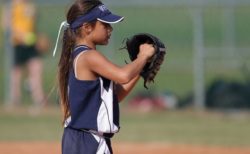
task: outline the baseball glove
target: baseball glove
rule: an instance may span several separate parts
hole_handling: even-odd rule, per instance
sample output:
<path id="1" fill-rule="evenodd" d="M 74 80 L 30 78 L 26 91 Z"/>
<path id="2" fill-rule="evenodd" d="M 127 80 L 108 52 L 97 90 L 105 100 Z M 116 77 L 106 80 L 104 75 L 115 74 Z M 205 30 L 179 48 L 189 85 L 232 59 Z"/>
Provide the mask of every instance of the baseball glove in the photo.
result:
<path id="1" fill-rule="evenodd" d="M 146 43 L 151 44 L 153 45 L 155 49 L 155 53 L 149 61 L 150 62 L 147 62 L 142 71 L 140 74 L 143 77 L 144 81 L 144 86 L 147 90 L 148 89 L 147 84 L 155 81 L 154 80 L 154 79 L 158 72 L 164 60 L 164 58 L 166 51 L 165 45 L 156 37 L 150 34 L 146 33 L 139 33 L 141 34 L 137 34 L 127 39 L 125 43 L 126 43 L 125 47 L 123 48 L 127 49 L 129 56 L 131 61 L 134 61 L 136 59 L 139 52 L 139 49 L 140 45 Z"/>

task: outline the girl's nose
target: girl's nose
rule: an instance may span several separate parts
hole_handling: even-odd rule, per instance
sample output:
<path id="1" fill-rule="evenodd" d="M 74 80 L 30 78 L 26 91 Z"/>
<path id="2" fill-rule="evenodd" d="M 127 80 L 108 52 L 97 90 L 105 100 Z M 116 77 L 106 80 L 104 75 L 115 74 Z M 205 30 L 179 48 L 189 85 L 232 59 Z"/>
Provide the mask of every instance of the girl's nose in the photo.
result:
<path id="1" fill-rule="evenodd" d="M 109 32 L 112 32 L 113 30 L 113 28 L 110 24 L 108 27 Z"/>

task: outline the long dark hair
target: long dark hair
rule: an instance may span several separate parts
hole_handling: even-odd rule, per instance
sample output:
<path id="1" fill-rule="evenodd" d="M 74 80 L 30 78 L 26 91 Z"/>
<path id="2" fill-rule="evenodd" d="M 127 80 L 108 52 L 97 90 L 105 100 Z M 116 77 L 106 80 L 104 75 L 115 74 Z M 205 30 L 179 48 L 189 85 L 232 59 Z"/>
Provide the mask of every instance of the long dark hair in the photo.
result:
<path id="1" fill-rule="evenodd" d="M 70 115 L 69 103 L 68 90 L 68 82 L 70 69 L 72 68 L 73 60 L 71 57 L 71 53 L 75 45 L 76 41 L 76 37 L 80 36 L 80 28 L 73 30 L 70 28 L 68 28 L 64 30 L 63 41 L 61 55 L 58 66 L 58 75 L 59 89 L 60 101 L 63 113 L 63 123 Z M 98 0 L 76 0 L 69 9 L 68 13 L 67 14 L 67 21 L 70 25 L 78 16 L 83 15 L 90 10 L 98 5 L 103 4 Z"/>

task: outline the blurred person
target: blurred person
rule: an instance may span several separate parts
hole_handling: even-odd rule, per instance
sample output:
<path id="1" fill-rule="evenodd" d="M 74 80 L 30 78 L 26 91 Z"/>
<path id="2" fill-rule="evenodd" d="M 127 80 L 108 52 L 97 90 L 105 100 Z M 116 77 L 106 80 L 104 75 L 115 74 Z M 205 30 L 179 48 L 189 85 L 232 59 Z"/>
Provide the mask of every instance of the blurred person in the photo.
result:
<path id="1" fill-rule="evenodd" d="M 62 22 L 58 35 L 60 35 L 60 30 L 64 27 L 62 50 L 59 64 L 58 73 L 59 88 L 61 103 L 63 111 L 63 115 L 64 131 L 62 141 L 62 154 L 84 154 L 82 153 L 94 154 L 99 153 L 112 154 L 111 137 L 119 131 L 119 102 L 127 96 L 140 78 L 140 73 L 144 66 L 155 52 L 153 45 L 147 44 L 142 44 L 137 59 L 121 67 L 116 65 L 111 62 L 100 52 L 96 50 L 96 45 L 108 45 L 111 34 L 113 29 L 110 23 L 117 23 L 123 20 L 123 17 L 112 14 L 99 0 L 77 0 L 70 8 L 67 14 L 67 21 Z M 56 50 L 57 44 L 55 45 L 54 56 Z"/>
<path id="2" fill-rule="evenodd" d="M 11 0 L 8 9 L 4 9 L 3 17 L 4 27 L 5 29 L 9 28 L 11 35 L 11 42 L 13 46 L 13 62 L 10 79 L 10 100 L 9 105 L 13 106 L 22 104 L 21 103 L 22 76 L 26 69 L 28 73 L 28 77 L 27 81 L 29 90 L 31 93 L 32 100 L 34 105 L 40 107 L 45 105 L 46 101 L 44 93 L 42 86 L 42 75 L 43 65 L 41 57 L 41 51 L 44 51 L 46 45 L 43 45 L 41 49 L 41 41 L 39 41 L 37 45 L 37 40 L 42 40 L 38 38 L 36 30 L 36 9 L 35 4 L 28 0 Z"/>

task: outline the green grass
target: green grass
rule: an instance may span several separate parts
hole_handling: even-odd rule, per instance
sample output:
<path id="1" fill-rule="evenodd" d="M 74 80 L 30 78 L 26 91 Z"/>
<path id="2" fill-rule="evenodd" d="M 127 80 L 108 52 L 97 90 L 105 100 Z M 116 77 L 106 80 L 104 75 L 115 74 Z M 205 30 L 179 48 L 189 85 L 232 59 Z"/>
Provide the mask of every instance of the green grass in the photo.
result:
<path id="1" fill-rule="evenodd" d="M 0 140 L 3 141 L 21 141 L 40 140 L 49 141 L 60 140 L 62 131 L 63 130 L 61 126 L 60 119 L 59 109 L 58 108 L 56 112 L 53 108 L 53 111 L 45 111 L 41 114 L 36 115 L 32 114 L 30 110 L 27 108 L 23 108 L 21 109 L 16 109 L 12 111 L 5 111 L 1 108 L 0 121 L 1 125 L 0 129 L 1 131 L 0 136 Z"/>
<path id="2" fill-rule="evenodd" d="M 182 143 L 197 144 L 220 145 L 227 145 L 250 146 L 250 136 L 248 132 L 250 125 L 248 121 L 250 117 L 248 113 L 246 116 L 240 117 L 240 115 L 234 115 L 218 113 L 208 112 L 200 113 L 189 111 L 170 111 L 168 112 L 157 113 L 141 114 L 126 114 L 122 116 L 122 128 L 120 134 L 118 134 L 117 140 L 119 139 L 129 141 L 139 141 L 148 142 L 157 141 L 161 142 Z"/>
<path id="3" fill-rule="evenodd" d="M 238 113 L 230 112 L 232 113 L 210 112 L 198 112 L 190 110 L 176 111 L 152 112 L 148 113 L 132 112 L 128 112 L 125 107 L 122 107 L 121 120 L 121 131 L 114 137 L 114 141 L 137 142 L 165 142 L 170 143 L 210 145 L 250 146 L 250 137 L 249 133 L 250 125 L 249 121 L 250 117 L 250 113 Z M 26 108 L 13 110 L 15 112 L 8 112 L 0 108 L 0 121 L 1 125 L 0 130 L 0 141 L 61 141 L 62 130 L 60 117 L 61 116 L 59 108 L 48 108 L 35 116 L 31 116 Z"/>

